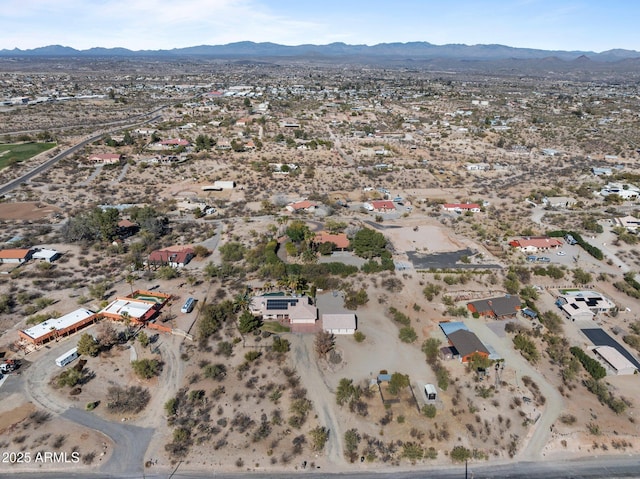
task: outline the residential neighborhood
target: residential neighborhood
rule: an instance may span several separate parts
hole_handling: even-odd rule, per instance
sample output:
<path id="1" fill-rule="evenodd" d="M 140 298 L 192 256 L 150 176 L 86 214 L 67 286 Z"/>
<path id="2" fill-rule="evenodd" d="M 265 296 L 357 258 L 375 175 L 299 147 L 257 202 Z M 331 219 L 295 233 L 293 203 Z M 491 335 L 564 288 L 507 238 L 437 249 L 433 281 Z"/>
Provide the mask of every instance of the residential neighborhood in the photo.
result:
<path id="1" fill-rule="evenodd" d="M 0 215 L 0 434 L 5 451 L 76 453 L 73 474 L 148 477 L 213 474 L 244 475 L 425 474 L 477 472 L 475 477 L 495 477 L 497 466 L 528 475 L 522 464 L 579 464 L 587 458 L 610 461 L 640 455 L 640 434 L 636 421 L 640 341 L 640 256 L 637 251 L 640 220 L 637 73 L 629 60 L 521 59 L 513 69 L 469 59 L 424 61 L 389 53 L 387 58 L 310 53 L 299 56 L 203 56 L 195 53 L 140 56 L 127 61 L 108 55 L 68 57 L 0 57 Z M 15 462 L 6 470 L 27 475 L 45 469 Z M 66 474 L 62 464 L 45 472 Z"/>

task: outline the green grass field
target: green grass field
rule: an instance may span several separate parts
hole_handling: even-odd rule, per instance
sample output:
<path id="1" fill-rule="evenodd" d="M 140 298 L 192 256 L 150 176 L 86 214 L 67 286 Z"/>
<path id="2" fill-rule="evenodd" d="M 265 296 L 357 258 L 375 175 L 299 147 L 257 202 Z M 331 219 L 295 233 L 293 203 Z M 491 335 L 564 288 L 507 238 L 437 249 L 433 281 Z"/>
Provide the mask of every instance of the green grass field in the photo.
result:
<path id="1" fill-rule="evenodd" d="M 0 169 L 13 164 L 24 161 L 33 157 L 56 146 L 56 143 L 23 143 L 19 144 L 0 144 Z"/>

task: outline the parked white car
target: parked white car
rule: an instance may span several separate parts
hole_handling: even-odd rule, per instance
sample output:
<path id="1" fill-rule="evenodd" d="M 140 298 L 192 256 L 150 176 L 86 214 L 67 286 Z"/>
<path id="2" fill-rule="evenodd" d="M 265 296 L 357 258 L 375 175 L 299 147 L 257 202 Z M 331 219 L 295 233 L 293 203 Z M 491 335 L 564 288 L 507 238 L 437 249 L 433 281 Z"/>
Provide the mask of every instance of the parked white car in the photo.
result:
<path id="1" fill-rule="evenodd" d="M 556 254 L 559 256 L 564 256 L 567 254 L 563 251 L 558 251 Z"/>

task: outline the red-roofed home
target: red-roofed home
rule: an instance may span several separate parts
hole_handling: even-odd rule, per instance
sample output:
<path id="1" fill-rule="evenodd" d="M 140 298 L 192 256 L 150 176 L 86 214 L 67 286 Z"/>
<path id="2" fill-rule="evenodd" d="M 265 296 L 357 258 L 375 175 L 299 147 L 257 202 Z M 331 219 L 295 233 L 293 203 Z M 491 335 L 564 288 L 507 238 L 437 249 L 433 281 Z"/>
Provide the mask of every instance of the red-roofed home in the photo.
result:
<path id="1" fill-rule="evenodd" d="M 333 243 L 337 249 L 343 250 L 349 247 L 350 242 L 345 233 L 332 234 L 326 231 L 321 231 L 316 234 L 313 241 L 315 244 Z"/>
<path id="2" fill-rule="evenodd" d="M 118 154 L 92 154 L 88 159 L 91 163 L 106 165 L 113 164 L 117 164 L 122 160 L 122 155 Z"/>
<path id="3" fill-rule="evenodd" d="M 308 200 L 304 200 L 298 202 L 292 203 L 286 206 L 286 209 L 291 212 L 306 211 L 313 211 L 317 206 L 317 204 L 312 202 Z"/>
<path id="4" fill-rule="evenodd" d="M 459 213 L 465 212 L 469 211 L 473 213 L 476 213 L 481 211 L 480 205 L 473 203 L 453 203 L 451 204 L 444 204 L 442 208 L 446 211 L 451 211 Z"/>
<path id="5" fill-rule="evenodd" d="M 539 237 L 523 237 L 525 238 L 516 239 L 510 242 L 509 245 L 520 250 L 520 251 L 528 253 L 534 253 L 540 251 L 546 251 L 550 249 L 555 249 L 563 246 L 563 242 L 559 238 Z"/>
<path id="6" fill-rule="evenodd" d="M 23 263 L 31 258 L 34 250 L 28 249 L 6 249 L 4 250 L 0 250 L 0 263 Z"/>
<path id="7" fill-rule="evenodd" d="M 189 146 L 189 141 L 184 139 L 176 138 L 178 139 L 173 139 L 163 140 L 159 143 L 162 145 L 167 146 L 172 146 L 176 147 L 181 146 Z"/>
<path id="8" fill-rule="evenodd" d="M 153 251 L 148 258 L 148 263 L 157 267 L 162 266 L 170 266 L 176 268 L 183 267 L 190 262 L 194 255 L 194 250 L 191 248 L 182 248 L 184 249 L 176 250 L 166 249 Z"/>
<path id="9" fill-rule="evenodd" d="M 395 204 L 390 200 L 376 200 L 369 203 L 373 211 L 380 212 L 388 212 L 395 211 Z"/>

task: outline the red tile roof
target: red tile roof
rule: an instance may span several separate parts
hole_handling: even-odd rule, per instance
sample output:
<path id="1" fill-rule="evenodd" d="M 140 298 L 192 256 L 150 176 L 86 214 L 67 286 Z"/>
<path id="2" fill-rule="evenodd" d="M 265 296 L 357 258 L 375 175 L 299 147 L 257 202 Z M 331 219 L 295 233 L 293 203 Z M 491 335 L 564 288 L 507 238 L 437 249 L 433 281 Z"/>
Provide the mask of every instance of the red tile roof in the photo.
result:
<path id="1" fill-rule="evenodd" d="M 371 204 L 375 210 L 395 210 L 395 205 L 392 201 L 388 200 L 379 200 L 375 201 L 372 201 Z"/>
<path id="2" fill-rule="evenodd" d="M 348 248 L 350 243 L 345 233 L 334 234 L 324 231 L 322 231 L 317 233 L 314 239 L 314 242 L 319 244 L 326 243 L 334 243 L 338 249 Z"/>
<path id="3" fill-rule="evenodd" d="M 188 146 L 190 142 L 184 139 L 178 139 L 180 138 L 177 139 L 172 139 L 164 140 L 159 143 L 162 145 L 169 145 L 184 146 Z"/>
<path id="4" fill-rule="evenodd" d="M 305 201 L 302 201 L 290 204 L 289 206 L 295 210 L 306 209 L 317 206 L 317 204 L 307 200 L 303 200 Z"/>
<path id="5" fill-rule="evenodd" d="M 539 248 L 550 248 L 559 247 L 563 245 L 562 241 L 557 238 L 539 237 L 533 238 L 523 238 L 514 240 L 509 243 L 511 246 L 525 248 L 529 246 Z"/>
<path id="6" fill-rule="evenodd" d="M 152 252 L 149 256 L 149 262 L 167 263 L 171 262 L 179 264 L 187 264 L 190 260 L 194 253 L 194 250 L 191 248 L 185 248 L 178 251 L 171 251 L 170 249 L 158 250 Z"/>
<path id="7" fill-rule="evenodd" d="M 4 250 L 0 250 L 0 259 L 24 259 L 30 254 L 31 250 L 29 249 L 6 249 Z"/>

